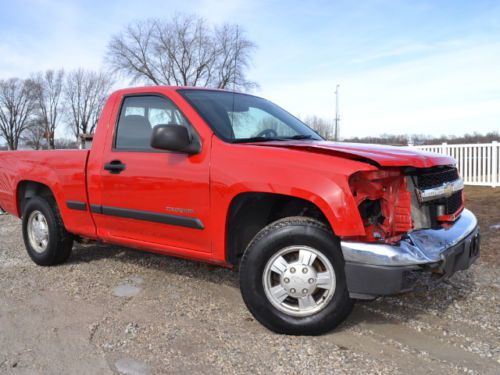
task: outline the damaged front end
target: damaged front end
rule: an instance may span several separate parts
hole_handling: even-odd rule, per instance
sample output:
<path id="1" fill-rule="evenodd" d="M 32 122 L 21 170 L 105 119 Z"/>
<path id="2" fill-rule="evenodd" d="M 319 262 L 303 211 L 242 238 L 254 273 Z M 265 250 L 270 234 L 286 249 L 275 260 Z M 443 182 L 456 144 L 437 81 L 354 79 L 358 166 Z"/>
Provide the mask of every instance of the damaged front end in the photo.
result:
<path id="1" fill-rule="evenodd" d="M 440 166 L 431 168 L 395 168 L 356 173 L 348 180 L 365 229 L 365 236 L 342 238 L 341 244 L 346 266 L 346 275 L 350 293 L 353 298 L 373 298 L 380 295 L 394 294 L 414 289 L 417 284 L 427 284 L 448 277 L 456 271 L 468 268 L 479 255 L 479 231 L 476 218 L 470 211 L 464 210 L 463 199 L 463 182 L 453 166 Z"/>
<path id="2" fill-rule="evenodd" d="M 393 243 L 399 241 L 402 235 L 408 232 L 412 229 L 411 207 L 411 195 L 407 185 L 407 181 L 403 176 L 401 170 L 397 169 L 389 169 L 385 170 L 367 171 L 358 172 L 351 176 L 349 184 L 360 213 L 364 226 L 366 234 L 365 238 L 356 238 L 359 240 L 364 240 L 368 242 L 374 242 Z"/>

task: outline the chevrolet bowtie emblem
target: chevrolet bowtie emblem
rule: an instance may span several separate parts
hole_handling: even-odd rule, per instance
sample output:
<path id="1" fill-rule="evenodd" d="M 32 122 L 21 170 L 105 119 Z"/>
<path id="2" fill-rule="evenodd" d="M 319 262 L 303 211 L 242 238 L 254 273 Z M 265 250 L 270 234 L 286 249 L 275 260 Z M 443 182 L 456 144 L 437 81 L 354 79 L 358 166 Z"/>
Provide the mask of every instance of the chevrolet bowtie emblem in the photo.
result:
<path id="1" fill-rule="evenodd" d="M 443 183 L 441 186 L 425 189 L 417 189 L 416 191 L 418 199 L 421 203 L 439 199 L 442 198 L 446 198 L 463 189 L 463 181 L 460 177 L 458 180 Z"/>
<path id="2" fill-rule="evenodd" d="M 452 184 L 448 183 L 446 183 L 444 187 L 444 195 L 449 196 L 451 196 L 453 194 L 454 190 L 454 186 Z"/>

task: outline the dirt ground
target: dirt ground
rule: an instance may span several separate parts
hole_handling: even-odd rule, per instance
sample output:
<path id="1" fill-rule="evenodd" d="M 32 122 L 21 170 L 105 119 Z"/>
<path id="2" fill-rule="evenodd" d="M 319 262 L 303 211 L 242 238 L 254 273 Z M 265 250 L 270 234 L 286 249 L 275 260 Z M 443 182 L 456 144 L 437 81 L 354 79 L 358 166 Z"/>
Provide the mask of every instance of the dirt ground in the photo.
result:
<path id="1" fill-rule="evenodd" d="M 68 264 L 51 268 L 38 267 L 29 260 L 21 240 L 20 221 L 12 216 L 0 216 L 0 374 L 224 374 L 241 373 L 264 374 L 398 374 L 460 373 L 479 374 L 500 374 L 500 271 L 499 262 L 500 218 L 500 188 L 467 188 L 467 204 L 479 217 L 483 235 L 481 260 L 469 270 L 458 274 L 432 291 L 424 291 L 357 304 L 351 317 L 336 331 L 320 337 L 291 337 L 271 333 L 253 320 L 240 298 L 237 273 L 226 269 L 210 267 L 192 262 L 105 245 L 76 245 Z"/>

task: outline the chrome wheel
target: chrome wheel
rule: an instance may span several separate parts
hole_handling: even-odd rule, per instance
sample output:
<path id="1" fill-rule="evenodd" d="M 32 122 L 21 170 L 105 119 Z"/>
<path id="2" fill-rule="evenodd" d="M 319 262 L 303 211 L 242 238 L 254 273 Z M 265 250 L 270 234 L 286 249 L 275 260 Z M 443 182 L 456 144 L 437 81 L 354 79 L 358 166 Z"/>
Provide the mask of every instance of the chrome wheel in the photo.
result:
<path id="1" fill-rule="evenodd" d="M 38 253 L 43 253 L 47 248 L 49 240 L 49 230 L 47 221 L 44 215 L 40 211 L 34 210 L 30 215 L 28 219 L 27 231 L 30 244 L 34 250 Z"/>
<path id="2" fill-rule="evenodd" d="M 325 308 L 333 296 L 336 285 L 336 279 L 333 267 L 328 258 L 319 251 L 311 247 L 305 246 L 292 246 L 281 249 L 266 264 L 263 275 L 263 283 L 265 294 L 274 307 L 287 314 L 295 316 L 309 316 Z"/>

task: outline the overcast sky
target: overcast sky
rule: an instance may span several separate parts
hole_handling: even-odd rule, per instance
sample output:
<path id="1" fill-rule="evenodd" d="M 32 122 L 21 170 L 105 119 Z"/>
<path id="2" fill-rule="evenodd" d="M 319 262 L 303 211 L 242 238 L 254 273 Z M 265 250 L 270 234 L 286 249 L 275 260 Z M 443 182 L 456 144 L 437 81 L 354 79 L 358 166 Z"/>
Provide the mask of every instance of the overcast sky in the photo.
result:
<path id="1" fill-rule="evenodd" d="M 272 100 L 298 116 L 315 115 L 330 118 L 334 117 L 335 85 L 340 83 L 341 136 L 364 136 L 384 133 L 449 134 L 457 135 L 474 131 L 484 132 L 500 130 L 500 1 L 396 1 L 293 1 L 220 0 L 182 1 L 158 0 L 108 1 L 0 0 L 0 79 L 13 76 L 24 77 L 33 71 L 62 67 L 68 70 L 79 67 L 97 69 L 101 67 L 109 38 L 132 20 L 151 17 L 171 17 L 175 12 L 196 13 L 215 23 L 230 22 L 241 24 L 250 38 L 258 45 L 249 78 L 258 82 L 261 87 L 255 93 Z"/>

